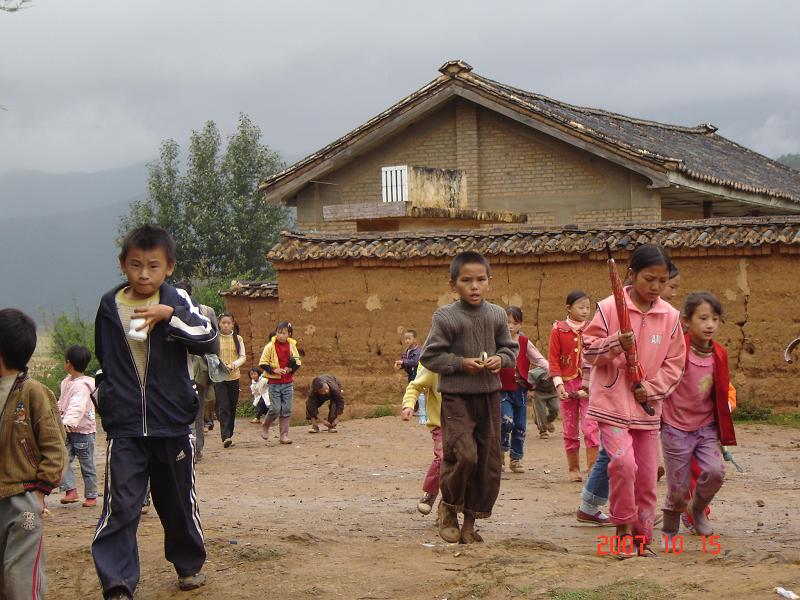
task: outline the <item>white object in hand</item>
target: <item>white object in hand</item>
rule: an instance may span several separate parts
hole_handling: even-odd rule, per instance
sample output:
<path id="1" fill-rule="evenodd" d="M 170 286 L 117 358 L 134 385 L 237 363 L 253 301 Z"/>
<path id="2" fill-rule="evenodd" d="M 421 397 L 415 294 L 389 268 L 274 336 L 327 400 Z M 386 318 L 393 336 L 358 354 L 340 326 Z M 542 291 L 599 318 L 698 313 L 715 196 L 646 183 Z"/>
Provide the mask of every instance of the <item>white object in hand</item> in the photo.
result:
<path id="1" fill-rule="evenodd" d="M 800 596 L 789 590 L 787 590 L 781 587 L 776 587 L 775 592 L 779 595 L 790 600 L 796 600 L 800 599 Z"/>
<path id="2" fill-rule="evenodd" d="M 130 327 L 127 336 L 129 339 L 137 341 L 146 341 L 148 333 L 146 328 L 140 330 L 136 330 L 145 324 L 146 320 L 143 318 L 131 318 L 130 323 Z"/>

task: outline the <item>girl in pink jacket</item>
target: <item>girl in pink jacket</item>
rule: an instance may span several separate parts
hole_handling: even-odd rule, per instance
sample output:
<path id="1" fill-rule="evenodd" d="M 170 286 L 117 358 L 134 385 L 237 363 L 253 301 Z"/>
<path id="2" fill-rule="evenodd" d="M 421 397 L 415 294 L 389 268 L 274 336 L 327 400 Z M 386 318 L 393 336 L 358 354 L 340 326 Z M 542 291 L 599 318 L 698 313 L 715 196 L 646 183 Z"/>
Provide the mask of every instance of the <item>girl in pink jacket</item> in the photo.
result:
<path id="1" fill-rule="evenodd" d="M 659 297 L 669 279 L 672 262 L 663 247 L 647 244 L 636 249 L 631 258 L 628 275 L 632 284 L 624 289 L 633 332 L 621 335 L 614 297 L 610 296 L 599 303 L 594 317 L 583 333 L 585 362 L 591 367 L 588 416 L 599 423 L 603 445 L 610 458 L 609 468 L 611 521 L 617 526 L 618 537 L 634 536 L 635 544 L 625 544 L 626 548 L 637 547 L 640 555 L 654 556 L 650 547 L 656 508 L 656 489 L 662 400 L 671 393 L 681 378 L 685 361 L 685 342 L 680 323 L 680 312 Z M 635 390 L 626 369 L 625 350 L 633 346 L 634 339 L 645 378 Z M 639 402 L 646 400 L 655 410 L 653 417 L 647 414 Z M 632 555 L 622 551 L 619 556 L 625 558 Z"/>

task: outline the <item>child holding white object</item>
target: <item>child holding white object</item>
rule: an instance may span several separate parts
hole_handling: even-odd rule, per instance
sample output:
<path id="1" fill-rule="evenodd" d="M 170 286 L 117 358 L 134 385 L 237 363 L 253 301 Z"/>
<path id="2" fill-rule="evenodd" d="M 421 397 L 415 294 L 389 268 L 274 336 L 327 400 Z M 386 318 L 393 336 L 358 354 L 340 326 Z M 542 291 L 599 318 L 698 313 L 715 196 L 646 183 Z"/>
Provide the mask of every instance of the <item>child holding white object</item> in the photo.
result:
<path id="1" fill-rule="evenodd" d="M 415 404 L 419 396 L 423 394 L 427 397 L 427 420 L 426 424 L 430 431 L 433 443 L 434 458 L 426 474 L 423 484 L 423 494 L 417 505 L 417 509 L 421 514 L 426 515 L 430 513 L 439 491 L 439 476 L 442 457 L 441 410 L 441 395 L 438 389 L 439 375 L 429 370 L 419 363 L 415 378 L 408 384 L 403 400 L 401 416 L 406 421 L 411 419 Z"/>

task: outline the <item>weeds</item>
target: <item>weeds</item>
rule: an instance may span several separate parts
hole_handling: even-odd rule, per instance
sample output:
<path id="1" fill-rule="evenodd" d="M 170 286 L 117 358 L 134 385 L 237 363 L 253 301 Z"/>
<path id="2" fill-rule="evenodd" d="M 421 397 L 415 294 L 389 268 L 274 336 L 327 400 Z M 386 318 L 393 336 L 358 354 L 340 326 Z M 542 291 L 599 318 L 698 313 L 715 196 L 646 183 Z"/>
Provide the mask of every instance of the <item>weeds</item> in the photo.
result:
<path id="1" fill-rule="evenodd" d="M 665 588 L 653 582 L 638 580 L 621 581 L 591 589 L 565 590 L 557 589 L 550 592 L 553 600 L 657 600 L 662 600 L 671 596 Z"/>
<path id="2" fill-rule="evenodd" d="M 395 416 L 395 411 L 393 407 L 385 405 L 381 405 L 375 407 L 372 414 L 368 414 L 363 418 L 380 418 L 390 416 Z"/>

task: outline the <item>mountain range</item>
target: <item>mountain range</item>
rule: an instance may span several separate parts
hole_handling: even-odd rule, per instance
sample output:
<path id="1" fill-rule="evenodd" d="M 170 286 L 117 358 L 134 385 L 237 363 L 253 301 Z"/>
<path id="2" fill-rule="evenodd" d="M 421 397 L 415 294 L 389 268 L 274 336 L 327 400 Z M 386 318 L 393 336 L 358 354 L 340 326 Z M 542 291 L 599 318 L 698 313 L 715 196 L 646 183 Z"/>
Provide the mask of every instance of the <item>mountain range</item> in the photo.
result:
<path id="1" fill-rule="evenodd" d="M 101 294 L 120 280 L 116 242 L 120 217 L 127 213 L 131 202 L 146 197 L 147 169 L 143 163 L 95 173 L 50 174 L 33 171 L 14 171 L 0 174 L 0 295 L 0 307 L 16 307 L 26 312 L 42 324 L 44 316 L 72 310 L 75 305 L 86 317 L 93 317 Z"/>

